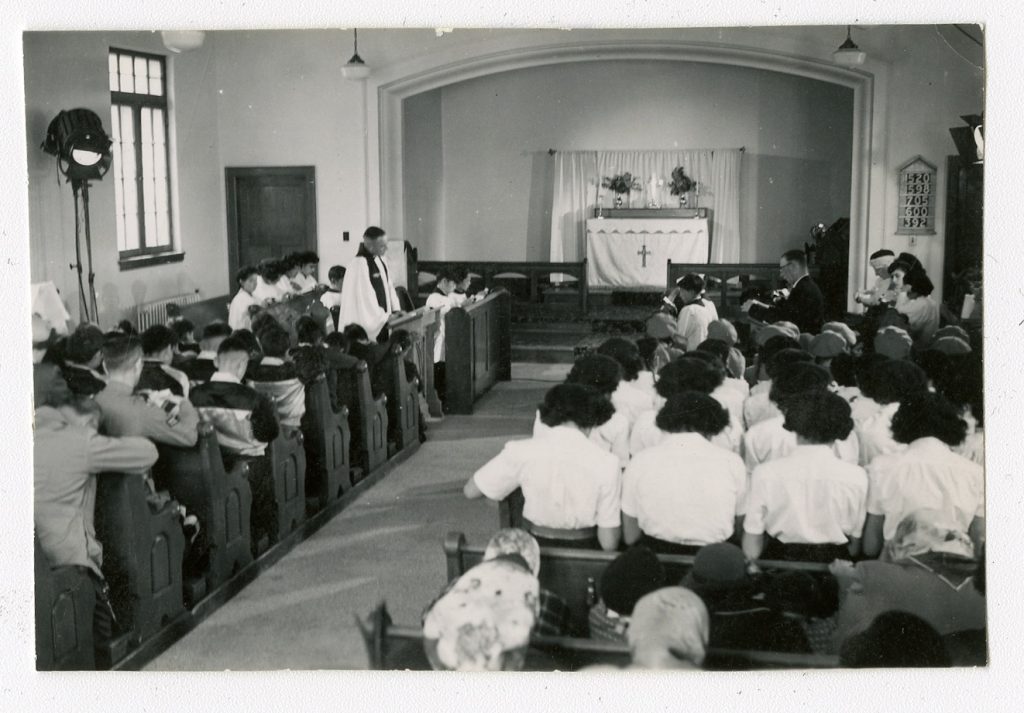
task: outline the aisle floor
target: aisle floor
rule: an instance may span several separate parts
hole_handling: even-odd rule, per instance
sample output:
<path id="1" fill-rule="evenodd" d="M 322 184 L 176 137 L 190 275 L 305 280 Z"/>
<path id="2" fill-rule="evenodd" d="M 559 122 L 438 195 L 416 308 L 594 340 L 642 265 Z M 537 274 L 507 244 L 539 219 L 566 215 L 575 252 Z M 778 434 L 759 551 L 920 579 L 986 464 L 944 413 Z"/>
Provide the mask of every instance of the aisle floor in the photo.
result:
<path id="1" fill-rule="evenodd" d="M 513 381 L 500 383 L 477 403 L 473 416 L 448 416 L 442 421 L 429 424 L 428 441 L 413 455 L 307 540 L 303 542 L 191 632 L 146 666 L 153 670 L 365 669 L 369 661 L 354 618 L 366 616 L 381 598 L 385 600 L 396 624 L 418 624 L 423 607 L 446 584 L 443 540 L 448 531 L 461 530 L 471 542 L 483 542 L 497 527 L 497 505 L 463 498 L 461 490 L 467 478 L 512 438 L 528 437 L 536 408 L 547 388 L 563 379 L 569 365 L 513 364 Z"/>

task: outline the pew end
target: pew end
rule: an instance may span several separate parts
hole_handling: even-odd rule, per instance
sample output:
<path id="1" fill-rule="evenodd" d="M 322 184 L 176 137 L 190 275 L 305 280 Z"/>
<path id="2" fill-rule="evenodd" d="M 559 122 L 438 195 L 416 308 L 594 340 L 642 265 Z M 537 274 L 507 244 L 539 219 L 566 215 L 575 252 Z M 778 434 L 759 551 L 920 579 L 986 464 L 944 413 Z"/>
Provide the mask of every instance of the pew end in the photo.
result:
<path id="1" fill-rule="evenodd" d="M 361 359 L 352 369 L 338 369 L 338 401 L 349 409 L 349 425 L 352 436 L 350 449 L 352 466 L 352 485 L 370 475 L 387 461 L 388 417 L 386 395 L 382 395 L 378 398 L 373 397 L 368 367 Z"/>
<path id="2" fill-rule="evenodd" d="M 52 568 L 37 539 L 34 539 L 36 669 L 40 671 L 65 670 L 92 670 L 96 667 L 93 636 L 93 612 L 95 605 L 95 591 L 88 574 L 76 567 L 64 567 Z"/>
<path id="3" fill-rule="evenodd" d="M 332 410 L 326 380 L 321 378 L 306 387 L 306 412 L 303 419 L 302 431 L 306 458 L 306 474 L 305 495 L 307 502 L 307 515 L 324 509 L 339 498 L 352 487 L 349 418 L 348 408 L 343 405 L 337 414 Z"/>

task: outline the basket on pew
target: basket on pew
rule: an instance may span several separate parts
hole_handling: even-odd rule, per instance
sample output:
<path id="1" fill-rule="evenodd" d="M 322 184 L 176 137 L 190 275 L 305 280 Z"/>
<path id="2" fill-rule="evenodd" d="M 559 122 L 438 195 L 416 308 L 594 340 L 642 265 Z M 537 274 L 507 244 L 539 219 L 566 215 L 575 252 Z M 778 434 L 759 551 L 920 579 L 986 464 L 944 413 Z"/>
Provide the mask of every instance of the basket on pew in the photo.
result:
<path id="1" fill-rule="evenodd" d="M 153 477 L 158 488 L 166 490 L 200 521 L 200 537 L 206 548 L 205 586 L 201 589 L 186 580 L 186 598 L 193 603 L 222 584 L 252 561 L 250 534 L 250 515 L 252 496 L 249 484 L 240 465 L 229 470 L 225 469 L 214 425 L 200 422 L 198 429 L 198 442 L 194 448 L 181 448 L 161 445 L 159 458 L 153 469 Z"/>
<path id="2" fill-rule="evenodd" d="M 52 568 L 38 541 L 34 541 L 36 670 L 91 670 L 95 668 L 93 641 L 93 612 L 95 604 L 95 591 L 89 576 L 81 568 L 69 566 Z"/>
<path id="3" fill-rule="evenodd" d="M 315 510 L 322 510 L 336 500 L 352 486 L 350 466 L 350 432 L 348 422 L 348 409 L 344 405 L 337 414 L 332 409 L 326 380 L 321 378 L 306 386 L 306 409 L 303 418 L 302 428 L 306 459 L 306 475 L 305 492 L 308 499 L 316 502 Z"/>
<path id="4" fill-rule="evenodd" d="M 150 506 L 148 485 L 141 474 L 103 473 L 97 479 L 96 513 L 95 522 L 97 536 L 103 547 L 103 572 L 111 590 L 111 601 L 121 629 L 128 634 L 130 644 L 136 645 L 153 635 L 183 612 L 182 566 L 184 539 L 176 501 L 169 500 Z"/>
<path id="5" fill-rule="evenodd" d="M 388 457 L 387 448 L 388 418 L 385 394 L 376 399 L 373 397 L 367 364 L 360 360 L 353 368 L 337 370 L 338 402 L 347 406 L 349 413 L 349 424 L 352 437 L 350 449 L 352 464 L 361 471 L 353 475 L 353 483 L 364 478 L 385 463 Z"/>

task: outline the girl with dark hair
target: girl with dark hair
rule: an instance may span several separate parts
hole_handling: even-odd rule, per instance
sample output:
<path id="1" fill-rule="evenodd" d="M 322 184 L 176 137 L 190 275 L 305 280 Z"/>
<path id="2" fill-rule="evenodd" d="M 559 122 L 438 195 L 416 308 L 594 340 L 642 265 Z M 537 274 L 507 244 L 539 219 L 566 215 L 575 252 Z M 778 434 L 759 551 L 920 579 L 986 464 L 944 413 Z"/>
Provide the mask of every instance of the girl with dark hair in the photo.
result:
<path id="1" fill-rule="evenodd" d="M 519 487 L 523 496 L 523 526 L 544 546 L 597 547 L 611 551 L 617 549 L 620 539 L 620 470 L 617 458 L 589 440 L 590 430 L 608 422 L 615 410 L 606 397 L 593 388 L 576 384 L 560 384 L 548 391 L 539 409 L 541 422 L 551 430 L 529 439 L 509 442 L 498 455 L 474 473 L 463 489 L 468 499 L 484 497 L 500 502 Z"/>
<path id="2" fill-rule="evenodd" d="M 906 360 L 886 359 L 875 364 L 862 388 L 863 395 L 877 403 L 879 407 L 876 413 L 856 423 L 856 429 L 860 450 L 859 463 L 866 467 L 879 455 L 897 453 L 905 449 L 905 445 L 894 439 L 891 429 L 891 422 L 901 403 L 908 398 L 928 392 L 928 377 L 920 367 Z"/>
<path id="3" fill-rule="evenodd" d="M 795 435 L 796 445 L 789 453 L 753 468 L 744 524 L 743 549 L 749 559 L 765 558 L 825 562 L 858 555 L 864 522 L 868 480 L 865 471 L 854 463 L 843 462 L 835 454 L 831 445 L 848 437 L 853 427 L 849 405 L 839 396 L 824 389 L 817 389 L 790 395 L 785 402 L 785 430 Z"/>
<path id="4" fill-rule="evenodd" d="M 905 447 L 902 452 L 877 456 L 868 467 L 870 486 L 867 504 L 868 515 L 865 530 L 865 554 L 875 557 L 882 549 L 883 543 L 892 540 L 899 522 L 909 513 L 924 508 L 939 511 L 960 530 L 969 533 L 979 549 L 984 536 L 984 469 L 951 450 L 964 440 L 967 427 L 954 406 L 938 394 L 922 393 L 902 401 L 892 420 L 892 437 Z"/>
<path id="5" fill-rule="evenodd" d="M 904 278 L 904 287 L 898 294 L 895 308 L 897 312 L 906 316 L 909 323 L 909 332 L 915 343 L 919 348 L 927 345 L 939 327 L 939 305 L 931 296 L 935 286 L 925 272 L 911 270 Z"/>
<path id="6" fill-rule="evenodd" d="M 728 412 L 708 394 L 692 391 L 684 391 L 670 396 L 657 415 L 656 425 L 664 435 L 661 442 L 638 453 L 629 464 L 623 477 L 622 506 L 623 538 L 628 545 L 641 540 L 654 551 L 693 554 L 703 545 L 727 540 L 732 537 L 742 516 L 747 476 L 742 460 L 735 454 L 712 443 L 712 439 L 729 424 Z"/>
<path id="7" fill-rule="evenodd" d="M 611 401 L 617 412 L 623 414 L 632 426 L 640 414 L 654 407 L 651 395 L 641 387 L 638 381 L 639 372 L 645 367 L 637 345 L 631 341 L 618 336 L 607 340 L 598 347 L 597 354 L 607 356 L 618 362 L 622 370 L 621 380 L 611 396 Z"/>
<path id="8" fill-rule="evenodd" d="M 774 343 L 782 348 L 765 350 L 765 361 L 764 370 L 766 378 L 753 387 L 743 406 L 744 424 L 748 430 L 759 422 L 782 415 L 770 398 L 770 392 L 776 373 L 789 364 L 800 362 L 813 362 L 813 356 L 799 347 L 797 341 L 786 338 L 772 338 L 767 344 Z"/>
<path id="9" fill-rule="evenodd" d="M 272 258 L 265 258 L 258 263 L 256 267 L 258 274 L 257 283 L 251 295 L 255 302 L 261 306 L 265 306 L 284 299 L 285 294 L 278 285 L 283 273 L 279 261 Z"/>

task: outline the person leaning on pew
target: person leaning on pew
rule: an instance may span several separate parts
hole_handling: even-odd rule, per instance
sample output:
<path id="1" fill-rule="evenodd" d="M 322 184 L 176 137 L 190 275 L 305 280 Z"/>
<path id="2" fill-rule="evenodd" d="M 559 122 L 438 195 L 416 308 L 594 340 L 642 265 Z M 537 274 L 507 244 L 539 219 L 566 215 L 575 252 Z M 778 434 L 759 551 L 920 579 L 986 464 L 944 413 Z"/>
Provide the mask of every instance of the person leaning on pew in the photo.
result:
<path id="1" fill-rule="evenodd" d="M 621 538 L 619 464 L 616 457 L 588 439 L 589 431 L 611 419 L 614 409 L 608 399 L 592 388 L 575 384 L 560 384 L 549 390 L 540 409 L 541 421 L 552 430 L 540 436 L 507 443 L 502 452 L 474 473 L 463 489 L 468 499 L 485 497 L 498 502 L 520 487 L 524 497 L 524 527 L 537 538 L 541 545 L 616 550 Z"/>

